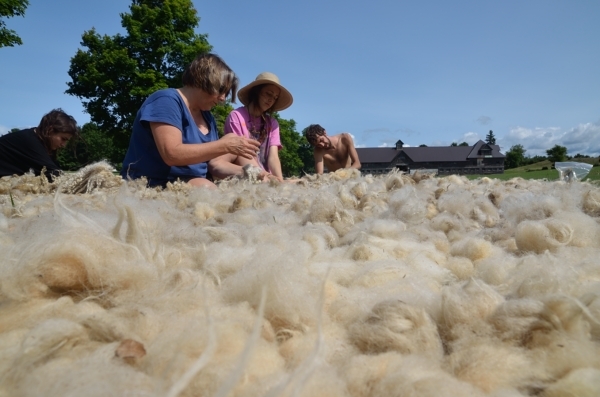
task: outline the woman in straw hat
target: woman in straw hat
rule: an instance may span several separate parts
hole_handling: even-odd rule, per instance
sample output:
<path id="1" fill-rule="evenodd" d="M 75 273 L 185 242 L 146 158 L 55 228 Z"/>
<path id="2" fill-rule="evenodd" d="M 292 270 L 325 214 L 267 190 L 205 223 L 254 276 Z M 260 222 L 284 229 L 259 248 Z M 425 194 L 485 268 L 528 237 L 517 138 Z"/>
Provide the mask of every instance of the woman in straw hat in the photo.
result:
<path id="1" fill-rule="evenodd" d="M 272 116 L 272 112 L 284 110 L 292 105 L 293 98 L 290 92 L 280 84 L 279 78 L 275 74 L 268 72 L 263 72 L 252 82 L 239 90 L 238 97 L 244 106 L 234 110 L 227 117 L 224 128 L 225 135 L 231 133 L 256 140 L 260 143 L 260 149 L 252 160 L 229 154 L 214 159 L 209 162 L 209 168 L 213 177 L 222 178 L 235 175 L 243 175 L 243 167 L 249 164 L 261 168 L 261 179 L 275 178 L 282 181 L 283 177 L 278 151 L 282 148 L 279 131 L 279 125 L 276 119 Z"/>
<path id="2" fill-rule="evenodd" d="M 146 176 L 149 186 L 163 186 L 179 179 L 195 186 L 215 187 L 207 177 L 208 160 L 226 154 L 231 154 L 238 157 L 252 159 L 260 145 L 253 140 L 229 134 L 219 139 L 215 119 L 210 111 L 214 106 L 224 101 L 229 94 L 234 102 L 237 89 L 238 78 L 223 60 L 215 54 L 202 54 L 197 56 L 184 71 L 182 78 L 183 87 L 178 89 L 165 89 L 157 91 L 148 97 L 139 110 L 135 120 L 128 150 L 124 159 L 121 174 L 124 179 L 136 179 Z"/>

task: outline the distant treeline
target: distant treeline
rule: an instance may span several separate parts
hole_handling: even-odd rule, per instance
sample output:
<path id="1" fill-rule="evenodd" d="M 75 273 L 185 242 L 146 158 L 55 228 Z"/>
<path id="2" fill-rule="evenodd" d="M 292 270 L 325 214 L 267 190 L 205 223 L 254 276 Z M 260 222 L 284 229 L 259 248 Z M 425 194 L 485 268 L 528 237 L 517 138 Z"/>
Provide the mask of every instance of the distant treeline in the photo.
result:
<path id="1" fill-rule="evenodd" d="M 504 154 L 506 155 L 505 162 L 505 169 L 508 169 L 521 167 L 544 161 L 557 162 L 570 161 L 576 159 L 590 159 L 595 157 L 578 153 L 572 156 L 568 154 L 568 149 L 565 147 L 560 145 L 556 145 L 546 151 L 547 156 L 542 156 L 538 155 L 529 157 L 525 155 L 526 151 L 522 145 L 518 144 L 513 146 Z"/>

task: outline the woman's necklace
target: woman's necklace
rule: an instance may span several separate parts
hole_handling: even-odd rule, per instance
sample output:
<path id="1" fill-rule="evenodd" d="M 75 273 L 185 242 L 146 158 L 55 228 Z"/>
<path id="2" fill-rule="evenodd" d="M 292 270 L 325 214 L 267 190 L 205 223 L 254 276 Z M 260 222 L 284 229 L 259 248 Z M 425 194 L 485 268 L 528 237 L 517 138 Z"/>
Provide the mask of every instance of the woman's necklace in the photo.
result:
<path id="1" fill-rule="evenodd" d="M 249 113 L 248 128 L 249 133 L 251 138 L 258 140 L 261 144 L 265 141 L 266 137 L 265 121 L 262 115 L 257 117 L 256 117 Z"/>

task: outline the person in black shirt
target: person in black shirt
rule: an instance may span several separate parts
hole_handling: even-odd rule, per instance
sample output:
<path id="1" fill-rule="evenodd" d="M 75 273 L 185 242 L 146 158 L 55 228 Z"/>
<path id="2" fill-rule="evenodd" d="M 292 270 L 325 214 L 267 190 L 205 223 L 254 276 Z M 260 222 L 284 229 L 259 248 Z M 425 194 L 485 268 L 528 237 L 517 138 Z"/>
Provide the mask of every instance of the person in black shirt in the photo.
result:
<path id="1" fill-rule="evenodd" d="M 60 172 L 60 166 L 56 157 L 58 150 L 64 147 L 74 137 L 79 137 L 79 129 L 74 118 L 66 113 L 61 109 L 54 109 L 42 117 L 38 127 L 17 131 L 0 136 L 0 176 L 22 175 L 32 170 L 36 175 L 40 175 L 45 166 L 47 178 L 51 178 Z"/>

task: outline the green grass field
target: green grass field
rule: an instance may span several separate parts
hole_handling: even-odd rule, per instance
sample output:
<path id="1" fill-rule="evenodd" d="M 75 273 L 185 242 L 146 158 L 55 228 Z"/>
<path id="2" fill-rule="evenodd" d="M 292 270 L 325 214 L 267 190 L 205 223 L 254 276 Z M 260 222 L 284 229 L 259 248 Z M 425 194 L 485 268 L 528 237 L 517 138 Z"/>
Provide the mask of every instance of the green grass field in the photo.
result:
<path id="1" fill-rule="evenodd" d="M 556 180 L 559 178 L 559 174 L 557 170 L 551 169 L 552 163 L 548 161 L 541 162 L 518 168 L 505 170 L 504 174 L 476 175 L 468 175 L 467 178 L 474 179 L 485 177 L 507 180 L 518 177 L 525 179 L 546 179 L 550 181 Z M 600 167 L 598 166 L 591 169 L 590 173 L 582 180 L 586 181 L 600 181 Z M 591 164 L 599 164 L 599 158 L 586 158 L 584 159 L 576 159 L 570 160 L 576 162 L 583 162 Z M 548 169 L 543 170 L 544 166 Z"/>

